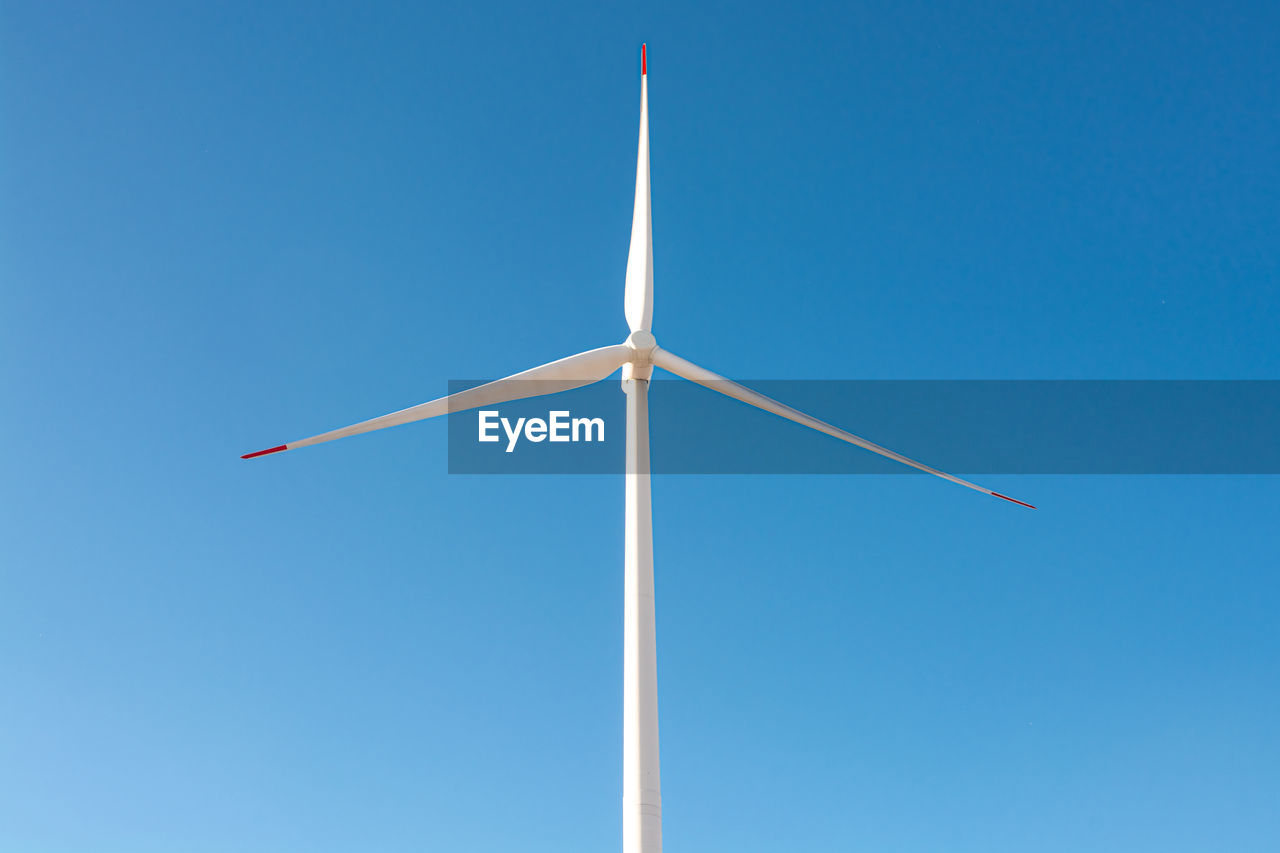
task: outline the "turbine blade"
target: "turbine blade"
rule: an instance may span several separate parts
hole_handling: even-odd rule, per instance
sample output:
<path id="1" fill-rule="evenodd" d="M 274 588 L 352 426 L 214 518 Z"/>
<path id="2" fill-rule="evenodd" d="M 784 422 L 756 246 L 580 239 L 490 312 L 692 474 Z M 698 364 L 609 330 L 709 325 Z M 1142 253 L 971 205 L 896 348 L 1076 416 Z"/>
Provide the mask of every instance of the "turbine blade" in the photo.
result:
<path id="1" fill-rule="evenodd" d="M 653 363 L 674 374 L 748 404 L 781 416 L 849 443 L 968 488 L 1034 509 L 1032 505 L 996 492 L 936 469 L 914 460 L 806 414 L 657 347 L 653 353 Z"/>
<path id="2" fill-rule="evenodd" d="M 272 453 L 294 449 L 459 411 L 567 390 L 594 383 L 607 377 L 631 359 L 632 349 L 620 344 L 591 350 L 548 363 L 489 383 L 379 417 L 265 450 L 243 455 L 241 459 L 248 459 Z"/>
<path id="3" fill-rule="evenodd" d="M 631 331 L 650 330 L 653 306 L 653 273 L 651 213 L 650 204 L 649 137 L 647 102 L 647 66 L 646 47 L 642 46 L 641 110 L 633 220 L 625 283 L 624 312 Z"/>

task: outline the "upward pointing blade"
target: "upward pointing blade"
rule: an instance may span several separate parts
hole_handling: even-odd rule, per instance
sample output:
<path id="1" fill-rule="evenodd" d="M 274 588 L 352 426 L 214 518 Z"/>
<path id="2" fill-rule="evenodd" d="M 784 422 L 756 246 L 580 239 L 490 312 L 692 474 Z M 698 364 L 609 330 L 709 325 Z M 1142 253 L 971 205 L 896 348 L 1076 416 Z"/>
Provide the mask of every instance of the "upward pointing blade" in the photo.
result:
<path id="1" fill-rule="evenodd" d="M 650 200 L 649 139 L 647 104 L 647 64 L 646 47 L 642 44 L 641 110 L 633 222 L 627 268 L 624 303 L 625 315 L 631 331 L 650 330 L 653 305 L 652 234 Z"/>

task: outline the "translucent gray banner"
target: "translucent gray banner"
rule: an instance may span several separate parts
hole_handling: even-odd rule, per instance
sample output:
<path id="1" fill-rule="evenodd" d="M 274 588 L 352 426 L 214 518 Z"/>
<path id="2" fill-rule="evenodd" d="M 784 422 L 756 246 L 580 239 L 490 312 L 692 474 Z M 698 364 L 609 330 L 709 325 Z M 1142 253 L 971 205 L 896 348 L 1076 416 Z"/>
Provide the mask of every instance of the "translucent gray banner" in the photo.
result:
<path id="1" fill-rule="evenodd" d="M 760 380 L 743 384 L 814 417 L 934 467 L 957 474 L 1280 474 L 1280 381 L 866 381 Z M 691 383 L 657 378 L 651 383 L 649 410 L 652 472 L 673 474 L 913 474 L 916 470 Z M 536 382 L 521 383 L 520 394 L 544 395 L 449 415 L 448 471 L 461 474 L 621 474 L 625 439 L 625 397 L 616 378 L 574 390 Z M 450 394 L 481 383 L 451 382 Z"/>

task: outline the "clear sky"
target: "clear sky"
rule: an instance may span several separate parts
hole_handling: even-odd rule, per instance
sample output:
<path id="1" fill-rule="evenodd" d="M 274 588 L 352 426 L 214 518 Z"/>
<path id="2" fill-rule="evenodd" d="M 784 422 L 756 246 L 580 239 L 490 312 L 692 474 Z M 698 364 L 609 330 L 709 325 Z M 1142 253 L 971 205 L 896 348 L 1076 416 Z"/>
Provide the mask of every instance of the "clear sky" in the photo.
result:
<path id="1" fill-rule="evenodd" d="M 439 396 L 450 379 L 494 376 L 624 337 L 622 294 L 634 181 L 640 42 L 649 42 L 657 338 L 664 347 L 741 378 L 1280 379 L 1280 13 L 1265 3 L 689 4 L 7 3 L 0 12 L 0 770 L 0 853 L 222 853 L 234 851 L 606 851 L 620 845 L 623 489 L 617 477 L 448 476 L 445 423 L 427 422 L 252 463 L 237 455 Z M 1274 851 L 1280 844 L 1280 546 L 1277 477 L 974 477 L 1041 507 L 1036 513 L 925 477 L 666 477 L 654 483 L 665 834 L 670 851 Z"/>

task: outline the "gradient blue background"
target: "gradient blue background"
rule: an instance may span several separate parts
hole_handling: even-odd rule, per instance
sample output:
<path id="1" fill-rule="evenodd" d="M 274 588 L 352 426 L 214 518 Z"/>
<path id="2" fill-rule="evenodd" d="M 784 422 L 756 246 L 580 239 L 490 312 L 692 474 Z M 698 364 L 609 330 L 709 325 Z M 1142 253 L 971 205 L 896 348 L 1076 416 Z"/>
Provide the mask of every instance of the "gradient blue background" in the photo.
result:
<path id="1" fill-rule="evenodd" d="M 1001 3 L 486 5 L 5 3 L 0 16 L 0 498 L 0 851 L 19 853 L 222 851 L 605 851 L 620 844 L 622 487 L 615 477 L 448 477 L 444 423 L 426 423 L 248 464 L 237 455 L 438 396 L 450 379 L 500 374 L 624 337 L 621 297 L 632 201 L 640 41 L 650 42 L 657 337 L 666 347 L 732 376 L 775 378 L 1280 378 L 1280 58 L 1275 4 Z M 1271 851 L 1280 847 L 1280 544 L 1276 477 L 1000 477 L 986 484 L 1040 505 L 1037 513 L 920 477 L 667 478 L 654 483 L 666 839 L 671 851 Z"/>

